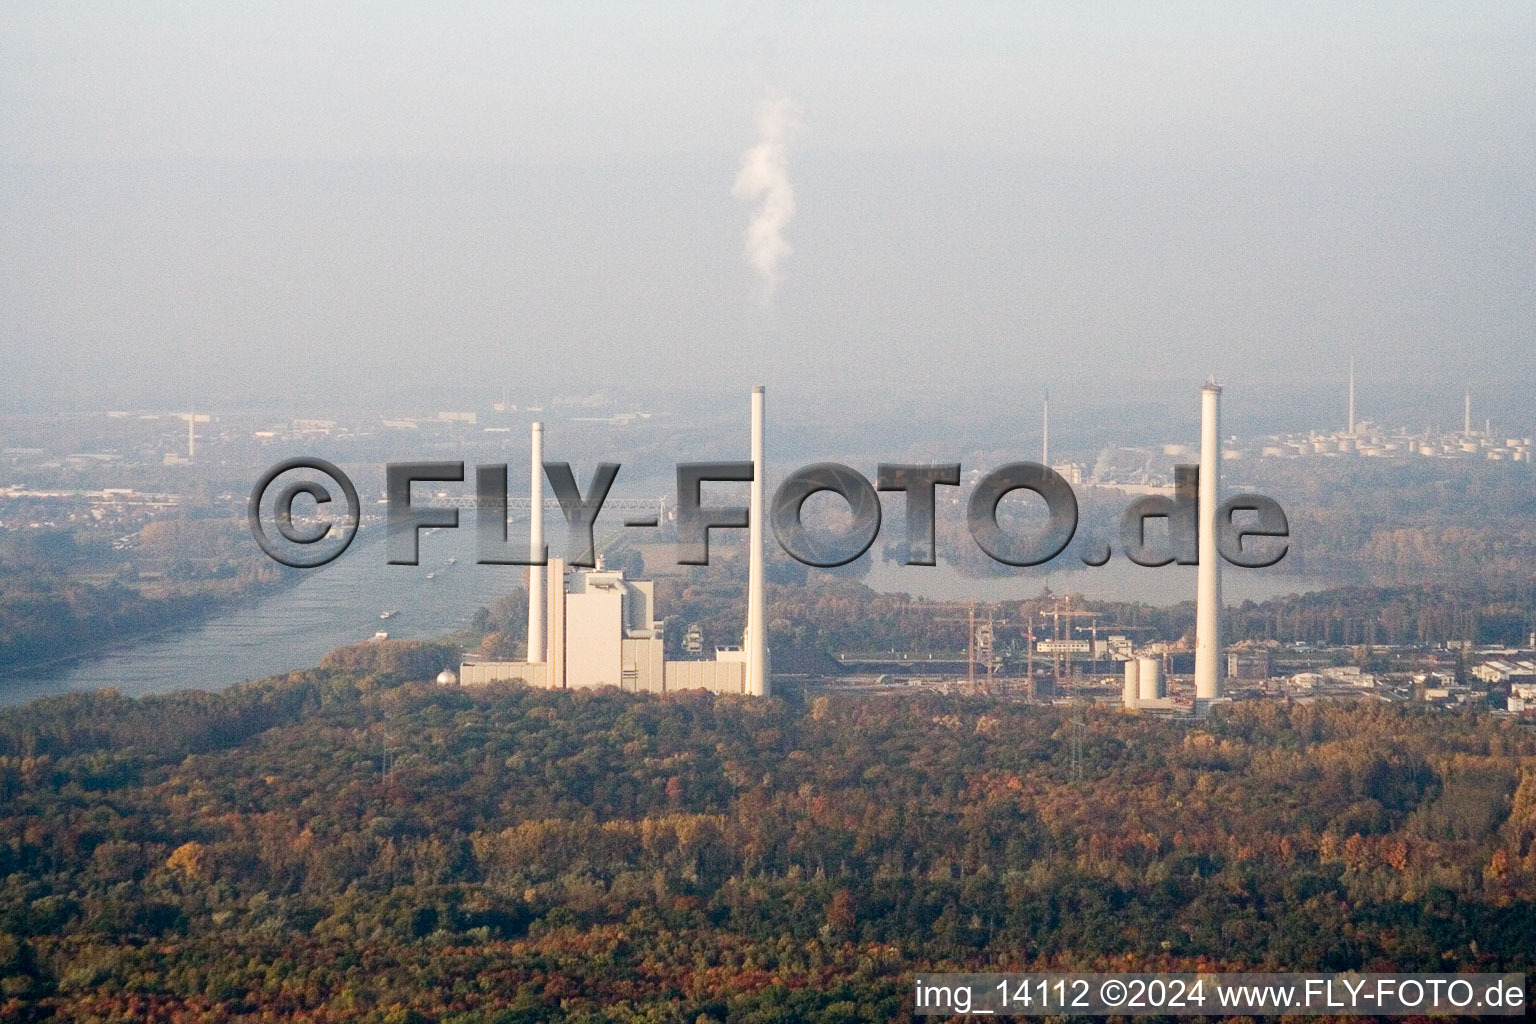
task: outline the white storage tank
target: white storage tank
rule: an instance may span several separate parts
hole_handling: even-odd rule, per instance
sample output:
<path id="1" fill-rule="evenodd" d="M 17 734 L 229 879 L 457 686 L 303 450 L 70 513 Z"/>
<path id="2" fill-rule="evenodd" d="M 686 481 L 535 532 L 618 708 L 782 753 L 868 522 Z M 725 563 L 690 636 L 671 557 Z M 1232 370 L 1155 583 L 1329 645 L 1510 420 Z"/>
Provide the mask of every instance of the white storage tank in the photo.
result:
<path id="1" fill-rule="evenodd" d="M 1123 666 L 1124 674 L 1124 681 L 1122 694 L 1123 706 L 1127 708 L 1134 708 L 1139 697 L 1139 662 L 1133 658 L 1126 661 Z"/>
<path id="2" fill-rule="evenodd" d="M 1156 700 L 1167 697 L 1167 689 L 1162 660 L 1159 656 L 1142 656 L 1139 660 L 1139 689 L 1141 700 Z"/>

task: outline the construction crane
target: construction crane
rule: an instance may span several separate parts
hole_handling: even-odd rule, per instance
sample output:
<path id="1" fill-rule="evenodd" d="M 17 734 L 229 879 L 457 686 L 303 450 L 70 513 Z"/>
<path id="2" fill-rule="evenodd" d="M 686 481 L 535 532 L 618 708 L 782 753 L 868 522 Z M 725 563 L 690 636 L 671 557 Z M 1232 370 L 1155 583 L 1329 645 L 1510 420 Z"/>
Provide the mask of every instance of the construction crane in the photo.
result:
<path id="1" fill-rule="evenodd" d="M 1058 695 L 1062 692 L 1062 666 L 1063 660 L 1061 619 L 1066 617 L 1070 631 L 1072 618 L 1091 617 L 1096 619 L 1099 613 L 1083 609 L 1072 609 L 1071 604 L 1071 596 L 1054 601 L 1049 611 L 1042 609 L 1042 614 L 1049 614 L 1052 620 L 1053 662 L 1053 679 L 1055 690 Z"/>
<path id="2" fill-rule="evenodd" d="M 967 685 L 971 693 L 978 692 L 977 673 L 978 661 L 984 666 L 986 692 L 994 692 L 999 661 L 996 652 L 996 641 L 999 629 L 1020 626 L 1016 619 L 999 618 L 993 606 L 987 606 L 984 618 L 978 615 L 975 600 L 965 603 L 965 615 L 935 617 L 933 622 L 950 623 L 965 623 L 967 631 Z M 1029 625 L 1020 631 L 1030 639 L 1029 661 L 1031 676 L 1033 665 L 1033 626 Z"/>
<path id="3" fill-rule="evenodd" d="M 1026 624 L 1020 633 L 1026 639 L 1026 677 L 1028 690 L 1027 694 L 1030 699 L 1035 699 L 1034 660 L 1036 637 L 1034 630 L 1034 613 L 1028 613 L 1026 617 Z"/>
<path id="4" fill-rule="evenodd" d="M 966 612 L 964 616 L 938 616 L 932 621 L 940 623 L 966 623 L 967 639 L 966 659 L 967 665 L 967 685 L 970 692 L 976 693 L 976 658 L 978 647 L 976 608 L 975 600 L 965 604 Z M 991 673 L 989 662 L 988 672 L 989 682 Z M 990 635 L 987 646 L 990 647 Z"/>

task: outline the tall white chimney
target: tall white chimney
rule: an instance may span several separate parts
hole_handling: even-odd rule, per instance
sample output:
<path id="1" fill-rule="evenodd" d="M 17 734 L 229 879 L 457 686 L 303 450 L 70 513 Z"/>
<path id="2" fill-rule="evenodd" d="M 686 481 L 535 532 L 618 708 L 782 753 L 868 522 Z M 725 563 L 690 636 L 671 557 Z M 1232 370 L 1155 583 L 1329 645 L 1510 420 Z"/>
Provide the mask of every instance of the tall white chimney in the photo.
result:
<path id="1" fill-rule="evenodd" d="M 1472 432 L 1470 412 L 1470 389 L 1467 389 L 1464 396 L 1464 435 L 1470 435 Z"/>
<path id="2" fill-rule="evenodd" d="M 767 666 L 764 617 L 763 530 L 765 515 L 764 496 L 765 471 L 764 452 L 764 387 L 754 386 L 751 396 L 751 457 L 753 465 L 753 476 L 750 488 L 748 608 L 744 644 L 747 656 L 746 691 L 757 696 L 771 696 L 771 689 Z"/>
<path id="3" fill-rule="evenodd" d="M 527 660 L 531 663 L 543 663 L 546 659 L 546 637 L 545 610 L 547 601 L 546 566 L 534 564 L 529 567 Z M 543 544 L 542 459 L 542 422 L 534 422 L 531 427 L 530 522 L 530 558 L 538 558 Z"/>
<path id="4" fill-rule="evenodd" d="M 1353 436 L 1356 430 L 1355 382 L 1355 359 L 1351 355 L 1349 367 L 1348 410 L 1348 433 Z"/>
<path id="5" fill-rule="evenodd" d="M 1049 467 L 1049 397 L 1047 391 L 1043 401 L 1042 446 L 1042 465 Z"/>
<path id="6" fill-rule="evenodd" d="M 1220 620 L 1221 610 L 1220 558 L 1217 542 L 1217 514 L 1220 494 L 1219 479 L 1221 456 L 1219 410 L 1221 387 L 1212 378 L 1202 389 L 1201 448 L 1198 502 L 1198 566 L 1195 662 L 1195 694 L 1197 699 L 1213 699 L 1221 696 L 1220 660 L 1222 651 Z"/>
<path id="7" fill-rule="evenodd" d="M 195 408 L 188 413 L 188 461 L 195 460 L 195 427 L 196 417 Z"/>

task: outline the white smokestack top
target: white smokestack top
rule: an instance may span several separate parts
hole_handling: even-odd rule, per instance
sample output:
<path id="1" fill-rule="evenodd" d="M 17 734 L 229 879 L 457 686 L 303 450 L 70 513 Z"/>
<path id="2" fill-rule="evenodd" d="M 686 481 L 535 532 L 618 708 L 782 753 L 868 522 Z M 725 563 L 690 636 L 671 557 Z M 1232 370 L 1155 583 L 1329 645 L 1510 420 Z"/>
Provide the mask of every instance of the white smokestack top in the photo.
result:
<path id="1" fill-rule="evenodd" d="M 1472 432 L 1470 410 L 1471 412 L 1470 393 L 1470 388 L 1465 392 L 1464 399 L 1464 435 L 1470 435 Z"/>
<path id="2" fill-rule="evenodd" d="M 782 278 L 781 265 L 793 250 L 783 237 L 783 231 L 795 213 L 793 190 L 787 175 L 788 142 L 799 125 L 796 107 L 785 97 L 763 100 L 756 113 L 761 141 L 743 154 L 741 166 L 732 189 L 733 197 L 759 203 L 746 232 L 745 258 L 759 276 L 759 301 L 766 305 L 771 301 Z"/>
<path id="3" fill-rule="evenodd" d="M 771 687 L 768 675 L 764 618 L 763 527 L 765 512 L 763 495 L 765 479 L 764 444 L 764 388 L 756 385 L 751 392 L 751 454 L 753 473 L 750 492 L 748 609 L 744 641 L 747 657 L 746 691 L 756 696 L 771 696 Z"/>
<path id="4" fill-rule="evenodd" d="M 1201 444 L 1198 501 L 1198 566 L 1195 662 L 1195 690 L 1197 699 L 1213 699 L 1221 696 L 1220 660 L 1222 649 L 1220 622 L 1221 608 L 1220 558 L 1217 542 L 1217 515 L 1220 491 L 1219 480 L 1221 455 L 1219 411 L 1221 387 L 1211 379 L 1202 389 Z"/>
<path id="5" fill-rule="evenodd" d="M 530 565 L 529 570 L 527 661 L 540 664 L 546 660 L 546 637 L 545 610 L 548 599 L 546 583 L 546 567 L 542 565 Z M 534 422 L 531 427 L 530 522 L 529 533 L 531 558 L 537 559 L 543 544 L 542 457 L 542 422 Z"/>

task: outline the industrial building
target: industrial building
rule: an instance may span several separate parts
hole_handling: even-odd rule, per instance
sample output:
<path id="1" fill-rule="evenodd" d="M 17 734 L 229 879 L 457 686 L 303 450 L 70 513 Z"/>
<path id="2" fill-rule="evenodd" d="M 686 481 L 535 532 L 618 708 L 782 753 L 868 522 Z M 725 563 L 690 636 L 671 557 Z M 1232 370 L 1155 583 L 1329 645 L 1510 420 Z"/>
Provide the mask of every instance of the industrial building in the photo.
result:
<path id="1" fill-rule="evenodd" d="M 1264 680 L 1272 676 L 1272 655 L 1269 649 L 1262 647 L 1241 646 L 1229 650 L 1227 656 L 1227 674 L 1229 678 L 1249 681 Z"/>
<path id="2" fill-rule="evenodd" d="M 665 661 L 662 625 L 655 616 L 652 582 L 628 579 L 622 571 L 602 568 L 567 571 L 559 558 L 549 560 L 546 619 L 549 625 L 545 661 L 504 661 L 466 662 L 460 666 L 457 682 L 461 685 L 477 685 L 503 681 L 518 681 L 541 688 L 579 688 L 613 686 L 629 692 L 668 692 L 686 689 L 703 689 L 721 693 L 747 693 L 747 658 L 743 648 L 718 648 L 713 660 Z"/>
<path id="3" fill-rule="evenodd" d="M 610 686 L 633 692 L 667 692 L 692 689 L 763 696 L 771 695 L 770 668 L 764 626 L 763 523 L 763 435 L 764 391 L 755 387 L 751 402 L 751 452 L 754 471 L 750 495 L 748 613 L 741 648 L 718 648 L 712 660 L 665 661 L 662 623 L 655 616 L 653 583 L 628 579 L 622 571 L 605 569 L 599 559 L 597 568 L 568 570 L 562 559 L 550 558 L 547 566 L 530 566 L 528 633 L 528 661 L 463 662 L 454 684 L 471 686 L 503 681 L 518 681 L 541 688 L 580 688 Z M 532 424 L 532 449 L 530 546 L 535 553 L 543 548 L 542 507 L 542 423 Z"/>
<path id="4" fill-rule="evenodd" d="M 1511 660 L 1499 659 L 1492 659 L 1473 667 L 1470 671 L 1473 676 L 1488 684 L 1536 684 L 1536 663 L 1528 659 Z"/>

